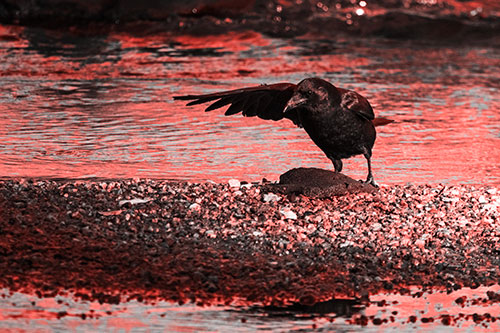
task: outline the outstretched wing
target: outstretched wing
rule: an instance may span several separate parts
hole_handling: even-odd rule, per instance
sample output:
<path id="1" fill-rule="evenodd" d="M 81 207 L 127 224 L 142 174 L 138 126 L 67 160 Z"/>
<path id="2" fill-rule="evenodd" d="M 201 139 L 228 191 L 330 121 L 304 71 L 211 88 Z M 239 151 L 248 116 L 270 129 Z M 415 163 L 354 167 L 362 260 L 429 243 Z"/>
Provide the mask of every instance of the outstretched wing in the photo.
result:
<path id="1" fill-rule="evenodd" d="M 192 100 L 187 105 L 195 105 L 210 102 L 214 102 L 204 110 L 209 111 L 230 105 L 225 114 L 226 116 L 236 114 L 240 112 L 247 117 L 257 116 L 263 119 L 270 120 L 279 120 L 285 118 L 291 119 L 295 124 L 299 124 L 295 114 L 286 114 L 283 112 L 287 103 L 292 96 L 297 86 L 290 83 L 277 83 L 279 84 L 264 85 L 227 91 L 218 92 L 204 95 L 196 95 L 174 96 L 174 99 L 181 100 Z"/>
<path id="2" fill-rule="evenodd" d="M 351 111 L 368 120 L 373 120 L 375 117 L 373 110 L 367 99 L 357 93 L 353 91 L 340 88 L 337 88 L 341 95 L 341 107 Z"/>

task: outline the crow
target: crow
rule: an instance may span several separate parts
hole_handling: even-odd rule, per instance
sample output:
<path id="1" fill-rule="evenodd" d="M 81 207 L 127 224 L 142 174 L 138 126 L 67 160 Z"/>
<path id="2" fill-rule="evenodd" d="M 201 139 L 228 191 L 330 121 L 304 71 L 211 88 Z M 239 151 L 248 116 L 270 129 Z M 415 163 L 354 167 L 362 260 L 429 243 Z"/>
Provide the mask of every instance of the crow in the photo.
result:
<path id="1" fill-rule="evenodd" d="M 287 83 L 281 83 L 244 88 L 201 95 L 173 96 L 178 100 L 192 100 L 187 105 L 192 105 L 213 102 L 205 111 L 209 111 L 230 105 L 225 112 L 226 116 L 236 114 L 240 112 L 247 117 L 257 116 L 266 120 L 280 120 L 284 118 L 290 119 L 294 124 L 304 129 L 313 141 L 326 155 L 332 161 L 335 172 L 341 172 L 343 165 L 342 160 L 353 156 L 363 154 L 367 161 L 368 172 L 366 183 L 377 186 L 372 175 L 371 164 L 372 149 L 376 138 L 375 126 L 385 125 L 393 121 L 385 118 L 375 118 L 373 110 L 367 99 L 354 91 L 338 88 L 323 79 L 314 77 L 305 79 L 297 84 Z"/>

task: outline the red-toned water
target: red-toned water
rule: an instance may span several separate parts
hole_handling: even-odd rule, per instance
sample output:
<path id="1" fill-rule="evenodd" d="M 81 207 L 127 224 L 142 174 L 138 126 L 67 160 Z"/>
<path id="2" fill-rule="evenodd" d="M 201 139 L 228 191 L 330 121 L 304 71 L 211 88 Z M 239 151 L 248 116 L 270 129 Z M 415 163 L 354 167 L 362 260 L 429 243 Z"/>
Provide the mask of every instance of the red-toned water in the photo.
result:
<path id="1" fill-rule="evenodd" d="M 196 332 L 217 331 L 221 332 L 286 331 L 350 331 L 377 332 L 389 330 L 399 330 L 408 331 L 417 329 L 427 332 L 478 331 L 499 331 L 500 321 L 490 318 L 498 318 L 500 313 L 498 303 L 494 304 L 485 301 L 487 291 L 498 290 L 498 286 L 473 290 L 468 288 L 448 294 L 443 292 L 425 293 L 419 297 L 381 294 L 373 296 L 371 304 L 361 308 L 363 315 L 353 311 L 352 317 L 346 317 L 344 313 L 309 314 L 283 310 L 273 311 L 253 307 L 217 306 L 200 307 L 192 304 L 180 305 L 161 301 L 154 304 L 145 304 L 133 301 L 116 305 L 77 301 L 69 297 L 40 298 L 20 293 L 2 294 L 0 301 L 0 320 L 4 329 L 33 330 L 45 331 L 50 329 L 80 331 L 128 331 L 147 332 L 152 331 L 175 332 Z M 359 319 L 364 317 L 369 320 L 365 323 L 361 324 Z"/>
<path id="2" fill-rule="evenodd" d="M 220 35 L 197 37 L 162 33 L 138 38 L 124 33 L 89 36 L 30 28 L 0 26 L 0 151 L 0 175 L 4 177 L 109 178 L 134 177 L 224 181 L 231 178 L 250 181 L 266 178 L 272 180 L 293 167 L 316 167 L 332 169 L 331 163 L 302 130 L 285 120 L 276 122 L 238 116 L 224 117 L 222 110 L 205 113 L 202 107 L 186 107 L 183 103 L 171 100 L 173 95 L 208 92 L 275 82 L 297 82 L 307 76 L 319 76 L 341 87 L 355 90 L 367 97 L 378 115 L 394 119 L 395 123 L 379 128 L 374 150 L 373 165 L 376 180 L 382 184 L 415 183 L 453 183 L 500 184 L 500 102 L 498 69 L 500 65 L 498 48 L 484 46 L 450 45 L 444 47 L 439 43 L 407 42 L 378 39 L 317 39 L 310 37 L 291 39 L 270 38 L 254 32 L 237 32 Z M 366 177 L 365 159 L 359 157 L 345 161 L 345 173 L 359 179 Z"/>

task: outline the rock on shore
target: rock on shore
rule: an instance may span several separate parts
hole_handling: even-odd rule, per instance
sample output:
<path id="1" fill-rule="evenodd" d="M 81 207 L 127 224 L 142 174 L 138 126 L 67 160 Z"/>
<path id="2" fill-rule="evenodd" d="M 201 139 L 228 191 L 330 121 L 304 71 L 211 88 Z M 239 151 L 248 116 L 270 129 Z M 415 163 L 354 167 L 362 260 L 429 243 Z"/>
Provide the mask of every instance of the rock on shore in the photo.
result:
<path id="1" fill-rule="evenodd" d="M 182 303 L 191 301 L 200 304 L 228 304 L 236 301 L 250 304 L 281 305 L 294 302 L 308 305 L 338 297 L 366 298 L 383 290 L 406 294 L 412 285 L 424 289 L 454 289 L 499 283 L 500 251 L 500 189 L 483 186 L 391 186 L 372 191 L 322 198 L 294 193 L 272 193 L 265 184 L 176 183 L 153 180 L 79 181 L 2 180 L 0 186 L 0 287 L 48 296 L 71 292 L 81 298 L 116 303 L 129 299 L 152 300 L 162 299 Z"/>

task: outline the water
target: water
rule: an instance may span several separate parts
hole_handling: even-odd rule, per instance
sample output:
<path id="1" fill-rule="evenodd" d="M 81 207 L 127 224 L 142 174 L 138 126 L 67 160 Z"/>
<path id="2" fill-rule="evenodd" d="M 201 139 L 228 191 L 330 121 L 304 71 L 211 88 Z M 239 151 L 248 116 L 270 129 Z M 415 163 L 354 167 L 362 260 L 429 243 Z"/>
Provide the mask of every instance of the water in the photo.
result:
<path id="1" fill-rule="evenodd" d="M 486 290 L 498 291 L 498 285 L 471 290 L 467 288 L 448 294 L 443 292 L 425 293 L 420 297 L 387 295 L 373 295 L 371 303 L 354 311 L 348 316 L 337 311 L 328 313 L 299 313 L 283 310 L 271 310 L 261 307 L 235 306 L 213 306 L 201 307 L 190 304 L 180 305 L 164 302 L 145 304 L 132 301 L 115 305 L 84 301 L 76 301 L 70 297 L 40 298 L 17 292 L 13 294 L 1 289 L 0 308 L 1 328 L 14 330 L 63 331 L 70 330 L 79 332 L 94 331 L 115 332 L 119 331 L 146 332 L 205 332 L 209 331 L 232 332 L 317 332 L 331 331 L 354 332 L 406 331 L 439 332 L 474 331 L 482 330 L 497 331 L 500 327 L 499 321 L 481 320 L 474 324 L 473 314 L 482 316 L 487 313 L 492 317 L 498 318 L 500 314 L 498 303 L 484 302 Z M 353 321 L 361 316 L 386 320 L 381 326 L 374 324 L 371 318 L 365 326 Z M 451 315 L 450 326 L 441 324 L 442 317 Z M 460 305 L 454 300 L 466 296 L 465 307 Z M 408 320 L 412 315 L 416 318 L 415 322 Z"/>
<path id="2" fill-rule="evenodd" d="M 273 38 L 254 32 L 234 32 L 222 35 L 196 37 L 165 32 L 142 36 L 114 32 L 94 35 L 3 25 L 0 31 L 0 177 L 104 178 L 139 177 L 200 181 L 225 181 L 231 178 L 256 182 L 264 177 L 273 181 L 292 167 L 316 167 L 332 169 L 331 163 L 312 142 L 305 132 L 286 120 L 275 122 L 237 116 L 225 117 L 222 110 L 205 113 L 202 106 L 187 107 L 181 102 L 172 100 L 172 95 L 195 94 L 275 82 L 299 82 L 303 77 L 316 76 L 329 80 L 337 86 L 355 90 L 369 99 L 377 115 L 394 119 L 395 123 L 379 128 L 373 156 L 373 167 L 376 180 L 383 184 L 418 183 L 445 183 L 500 184 L 500 75 L 500 53 L 495 46 L 467 44 L 444 45 L 434 42 L 389 40 L 380 38 L 330 39 L 307 37 Z M 363 157 L 345 160 L 344 173 L 357 179 L 365 178 L 367 166 Z"/>

